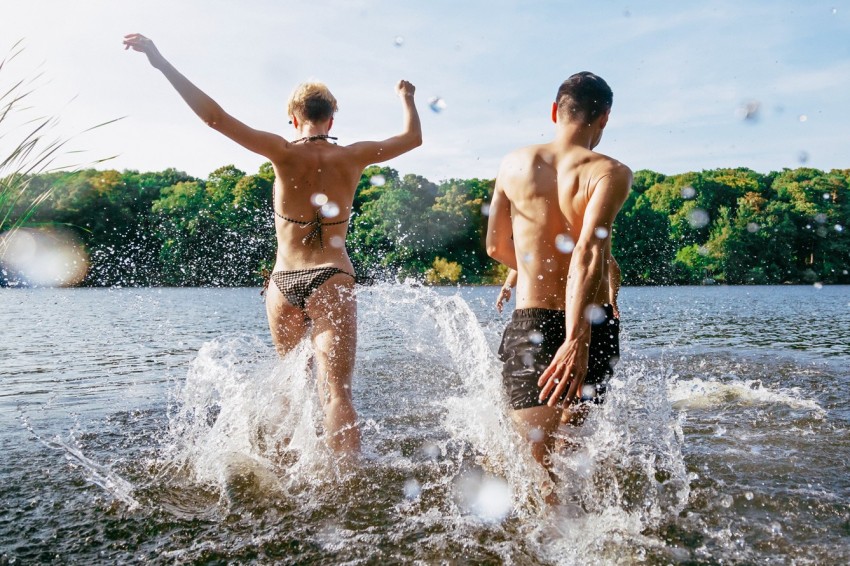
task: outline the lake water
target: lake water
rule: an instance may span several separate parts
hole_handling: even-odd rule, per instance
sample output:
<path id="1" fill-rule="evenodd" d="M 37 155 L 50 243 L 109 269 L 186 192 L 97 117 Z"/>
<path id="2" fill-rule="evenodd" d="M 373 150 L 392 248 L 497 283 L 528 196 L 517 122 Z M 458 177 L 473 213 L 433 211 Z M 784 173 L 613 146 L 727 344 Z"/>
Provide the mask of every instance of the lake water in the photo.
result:
<path id="1" fill-rule="evenodd" d="M 322 443 L 317 399 L 304 348 L 278 361 L 268 338 L 263 305 L 256 289 L 1 289 L 0 395 L 0 563 L 266 563 L 365 564 L 424 563 L 591 564 L 850 563 L 850 395 L 850 287 L 731 287 L 627 288 L 622 291 L 622 355 L 606 403 L 578 430 L 562 430 L 579 442 L 579 448 L 555 457 L 560 507 L 544 506 L 538 490 L 542 475 L 507 420 L 495 350 L 508 317 L 494 312 L 495 288 L 429 288 L 384 284 L 359 290 L 359 350 L 353 390 L 363 432 L 363 463 L 355 470 L 338 469 Z"/>

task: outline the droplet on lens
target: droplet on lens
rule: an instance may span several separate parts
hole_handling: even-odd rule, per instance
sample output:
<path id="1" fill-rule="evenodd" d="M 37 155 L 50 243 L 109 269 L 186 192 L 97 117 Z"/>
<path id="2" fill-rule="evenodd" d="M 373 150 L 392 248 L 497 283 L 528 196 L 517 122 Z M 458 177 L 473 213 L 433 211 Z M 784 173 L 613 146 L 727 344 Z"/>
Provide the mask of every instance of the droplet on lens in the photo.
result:
<path id="1" fill-rule="evenodd" d="M 739 119 L 752 123 L 754 123 L 759 119 L 760 102 L 752 100 L 743 104 L 736 110 L 736 114 Z"/>
<path id="2" fill-rule="evenodd" d="M 838 232 L 842 232 L 844 229 L 843 225 L 837 224 L 834 227 L 834 229 Z"/>
<path id="3" fill-rule="evenodd" d="M 609 233 L 607 228 L 600 226 L 595 228 L 594 232 L 595 236 L 599 239 L 603 239 L 607 238 L 608 234 Z"/>
<path id="4" fill-rule="evenodd" d="M 334 235 L 329 240 L 330 246 L 338 249 L 343 248 L 345 244 L 345 240 L 342 236 Z"/>
<path id="5" fill-rule="evenodd" d="M 750 491 L 748 491 L 744 493 L 744 496 L 746 500 L 751 501 L 754 497 L 753 493 Z"/>
<path id="6" fill-rule="evenodd" d="M 555 243 L 556 247 L 560 252 L 565 253 L 571 253 L 575 247 L 575 243 L 569 235 L 565 234 L 558 234 L 555 239 Z"/>
<path id="7" fill-rule="evenodd" d="M 760 225 L 754 222 L 749 222 L 747 225 L 747 231 L 751 233 L 755 233 L 756 232 L 760 229 Z"/>
<path id="8" fill-rule="evenodd" d="M 486 204 L 482 204 L 481 209 L 482 215 L 485 216 L 489 216 L 490 209 L 490 205 L 485 203 Z"/>
<path id="9" fill-rule="evenodd" d="M 315 206 L 321 206 L 325 205 L 328 201 L 327 195 L 320 193 L 314 193 L 311 197 L 311 203 Z"/>
<path id="10" fill-rule="evenodd" d="M 422 447 L 422 451 L 424 455 L 428 458 L 432 460 L 436 460 L 440 456 L 441 452 L 440 447 L 436 444 L 432 442 L 426 442 Z"/>
<path id="11" fill-rule="evenodd" d="M 421 487 L 418 481 L 413 478 L 409 478 L 411 479 L 406 480 L 403 487 L 404 494 L 407 499 L 415 499 L 420 495 L 421 491 Z"/>
<path id="12" fill-rule="evenodd" d="M 527 436 L 528 440 L 532 442 L 537 443 L 542 442 L 544 437 L 544 433 L 542 429 L 535 427 L 529 430 Z"/>
<path id="13" fill-rule="evenodd" d="M 400 47 L 404 44 L 404 40 L 403 36 L 399 35 L 396 35 L 394 39 L 394 44 L 396 47 Z"/>
<path id="14" fill-rule="evenodd" d="M 340 211 L 339 207 L 336 203 L 332 202 L 328 202 L 321 207 L 322 215 L 327 218 L 333 218 L 339 215 Z"/>
<path id="15" fill-rule="evenodd" d="M 690 186 L 686 186 L 681 189 L 681 197 L 687 200 L 692 199 L 696 196 L 696 190 Z"/>
<path id="16" fill-rule="evenodd" d="M 439 113 L 446 109 L 447 104 L 444 99 L 438 96 L 434 96 L 429 101 L 429 106 L 432 111 L 436 113 Z"/>
<path id="17" fill-rule="evenodd" d="M 826 214 L 822 213 L 817 213 L 814 218 L 816 222 L 820 224 L 824 224 L 827 220 L 827 218 Z"/>
<path id="18" fill-rule="evenodd" d="M 808 162 L 809 158 L 809 156 L 808 152 L 804 151 L 800 151 L 798 154 L 798 161 L 802 164 L 804 164 Z"/>
<path id="19" fill-rule="evenodd" d="M 381 174 L 377 174 L 370 177 L 370 184 L 374 186 L 381 186 L 385 185 L 386 181 L 385 177 Z"/>
<path id="20" fill-rule="evenodd" d="M 820 282 L 815 282 L 814 285 L 813 285 L 816 290 L 820 290 L 823 288 L 823 284 Z"/>
<path id="21" fill-rule="evenodd" d="M 808 119 L 807 115 L 803 114 L 802 114 L 800 115 L 799 115 L 798 119 L 802 124 L 802 122 L 806 122 Z"/>
<path id="22" fill-rule="evenodd" d="M 584 314 L 585 318 L 591 322 L 591 324 L 599 324 L 603 322 L 606 318 L 606 313 L 604 309 L 600 306 L 596 304 L 591 304 L 586 307 Z"/>
<path id="23" fill-rule="evenodd" d="M 688 220 L 691 227 L 695 229 L 699 229 L 705 227 L 709 222 L 709 217 L 708 213 L 704 210 L 699 208 L 695 208 L 688 213 Z"/>
<path id="24" fill-rule="evenodd" d="M 528 335 L 529 341 L 535 344 L 542 344 L 544 337 L 542 333 L 533 329 Z"/>

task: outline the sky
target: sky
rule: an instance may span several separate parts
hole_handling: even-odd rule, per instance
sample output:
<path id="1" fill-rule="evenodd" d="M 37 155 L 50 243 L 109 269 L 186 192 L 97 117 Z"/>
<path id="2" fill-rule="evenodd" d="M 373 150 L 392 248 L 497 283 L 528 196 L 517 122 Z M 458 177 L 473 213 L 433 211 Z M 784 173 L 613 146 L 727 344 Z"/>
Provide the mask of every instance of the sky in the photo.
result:
<path id="1" fill-rule="evenodd" d="M 1 1 L 0 58 L 20 39 L 24 52 L 0 70 L 0 86 L 7 87 L 13 79 L 38 77 L 31 112 L 61 117 L 55 134 L 73 138 L 69 147 L 81 151 L 67 158 L 84 165 L 109 156 L 117 156 L 97 167 L 149 171 L 173 167 L 202 178 L 227 163 L 253 174 L 264 160 L 203 125 L 142 54 L 122 50 L 121 39 L 126 33 L 139 32 L 153 39 L 165 57 L 234 116 L 254 127 L 296 138 L 285 114 L 286 99 L 297 83 L 314 78 L 326 82 L 340 102 L 333 130 L 341 144 L 388 137 L 401 131 L 403 111 L 393 88 L 400 78 L 413 82 L 423 125 L 424 145 L 387 164 L 405 174 L 414 172 L 436 182 L 452 178 L 494 178 L 501 158 L 515 147 L 546 141 L 551 137 L 550 107 L 560 82 L 574 72 L 589 70 L 605 78 L 614 91 L 614 107 L 599 150 L 636 169 L 649 169 L 667 174 L 723 167 L 748 167 L 763 173 L 804 165 L 824 169 L 850 167 L 850 1 L 816 1 L 777 0 L 768 2 L 738 0 L 630 2 L 620 1 L 449 0 L 409 1 L 328 0 L 288 1 L 256 0 L 60 0 Z M 120 121 L 82 134 L 87 127 L 120 117 Z M 434 112 L 428 102 L 441 97 L 444 108 Z"/>

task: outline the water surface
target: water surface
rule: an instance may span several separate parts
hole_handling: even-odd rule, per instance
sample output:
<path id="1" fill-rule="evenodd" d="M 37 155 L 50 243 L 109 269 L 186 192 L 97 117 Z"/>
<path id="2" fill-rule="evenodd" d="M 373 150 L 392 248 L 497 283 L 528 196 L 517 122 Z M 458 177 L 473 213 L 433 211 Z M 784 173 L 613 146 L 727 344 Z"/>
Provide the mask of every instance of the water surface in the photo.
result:
<path id="1" fill-rule="evenodd" d="M 622 293 L 623 355 L 614 378 L 611 399 L 579 430 L 562 430 L 581 446 L 556 458 L 560 507 L 550 509 L 540 501 L 541 475 L 510 426 L 501 392 L 495 350 L 507 317 L 494 311 L 495 288 L 421 288 L 398 284 L 362 288 L 359 297 L 359 351 L 353 390 L 363 432 L 364 459 L 359 469 L 339 469 L 322 444 L 318 405 L 305 347 L 280 362 L 272 350 L 257 289 L 140 289 L 0 290 L 4 324 L 0 368 L 0 563 L 216 562 L 385 564 L 416 561 L 531 564 L 730 563 L 850 563 L 850 481 L 846 472 L 850 450 L 850 402 L 845 394 L 850 378 L 850 287 L 775 287 L 625 288 Z"/>

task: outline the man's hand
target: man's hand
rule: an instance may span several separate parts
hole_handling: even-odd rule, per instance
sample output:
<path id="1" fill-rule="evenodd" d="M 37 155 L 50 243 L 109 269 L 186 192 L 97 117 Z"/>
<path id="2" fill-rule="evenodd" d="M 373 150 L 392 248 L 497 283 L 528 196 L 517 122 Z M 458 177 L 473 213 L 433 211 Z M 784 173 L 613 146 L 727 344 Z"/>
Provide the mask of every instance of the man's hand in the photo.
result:
<path id="1" fill-rule="evenodd" d="M 396 86 L 395 91 L 396 89 L 397 94 L 403 98 L 406 97 L 413 97 L 415 92 L 415 86 L 411 83 L 405 80 L 400 80 Z"/>
<path id="2" fill-rule="evenodd" d="M 132 49 L 135 51 L 145 53 L 149 61 L 153 67 L 160 69 L 166 61 L 157 49 L 152 40 L 140 34 L 129 34 L 124 37 L 123 43 L 125 50 Z"/>
<path id="3" fill-rule="evenodd" d="M 588 344 L 582 339 L 565 341 L 557 351 L 549 366 L 541 375 L 537 383 L 541 390 L 539 396 L 541 402 L 548 400 L 547 405 L 553 407 L 559 405 L 561 397 L 566 390 L 567 394 L 563 403 L 569 405 L 576 397 L 581 395 L 581 391 L 587 372 L 589 352 Z"/>
<path id="4" fill-rule="evenodd" d="M 506 284 L 501 289 L 497 298 L 496 305 L 497 311 L 501 314 L 503 311 L 503 306 L 504 302 L 509 301 L 512 294 L 512 290 L 510 286 Z"/>

